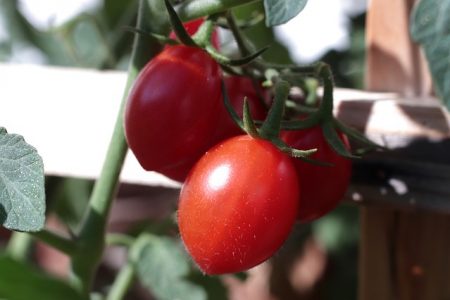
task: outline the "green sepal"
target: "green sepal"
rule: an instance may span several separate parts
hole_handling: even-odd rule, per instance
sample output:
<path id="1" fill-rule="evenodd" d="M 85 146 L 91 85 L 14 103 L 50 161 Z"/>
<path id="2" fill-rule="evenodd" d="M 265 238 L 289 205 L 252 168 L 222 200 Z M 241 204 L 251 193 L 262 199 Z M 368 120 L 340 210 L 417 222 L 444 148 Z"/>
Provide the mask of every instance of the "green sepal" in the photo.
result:
<path id="1" fill-rule="evenodd" d="M 242 66 L 248 64 L 257 58 L 269 48 L 268 46 L 262 48 L 254 53 L 239 59 L 231 59 L 218 52 L 215 48 L 210 45 L 208 45 L 205 49 L 218 63 L 222 65 L 237 66 Z"/>
<path id="2" fill-rule="evenodd" d="M 244 128 L 246 133 L 254 138 L 260 138 L 260 134 L 259 134 L 254 122 L 254 121 L 251 115 L 250 109 L 247 98 L 245 96 L 244 100 L 243 109 L 243 118 Z"/>
<path id="3" fill-rule="evenodd" d="M 260 128 L 260 133 L 263 138 L 271 139 L 279 136 L 280 131 L 281 127 L 281 123 L 284 113 L 285 107 L 285 103 L 290 91 L 290 84 L 285 81 L 277 81 L 275 88 L 275 97 L 274 102 L 270 109 L 266 118 Z"/>
<path id="4" fill-rule="evenodd" d="M 357 130 L 346 125 L 342 123 L 337 120 L 334 120 L 334 122 L 335 126 L 349 138 L 356 141 L 361 143 L 366 146 L 368 147 L 364 149 L 364 152 L 370 151 L 375 149 L 382 150 L 387 150 L 387 148 L 380 145 L 370 140 Z"/>
<path id="5" fill-rule="evenodd" d="M 223 103 L 226 109 L 230 116 L 237 126 L 238 126 L 244 131 L 245 131 L 244 124 L 240 117 L 236 112 L 233 107 L 229 99 L 225 84 L 223 80 L 221 82 L 221 89 L 222 93 Z"/>
<path id="6" fill-rule="evenodd" d="M 359 156 L 356 156 L 349 152 L 347 148 L 340 138 L 333 125 L 333 122 L 329 121 L 325 121 L 327 122 L 322 123 L 322 131 L 325 138 L 330 147 L 338 154 L 349 159 L 360 158 Z"/>
<path id="7" fill-rule="evenodd" d="M 214 30 L 214 23 L 212 19 L 208 17 L 201 25 L 197 31 L 192 38 L 198 46 L 202 47 L 206 47 L 207 45 L 211 45 L 211 37 Z"/>
<path id="8" fill-rule="evenodd" d="M 244 76 L 244 74 L 235 68 L 232 67 L 227 65 L 220 64 L 222 71 L 230 75 L 239 76 Z"/>
<path id="9" fill-rule="evenodd" d="M 163 44 L 168 45 L 179 45 L 180 43 L 179 41 L 172 39 L 166 36 L 154 33 L 148 32 L 145 31 L 134 27 L 129 26 L 125 26 L 124 29 L 131 32 L 135 34 L 138 34 L 150 37 L 155 39 Z"/>
<path id="10" fill-rule="evenodd" d="M 175 10 L 172 6 L 168 0 L 164 0 L 167 11 L 169 16 L 169 20 L 172 26 L 174 32 L 179 40 L 185 45 L 194 47 L 198 47 L 194 40 L 191 37 L 184 27 L 182 22 Z"/>
<path id="11" fill-rule="evenodd" d="M 272 143 L 281 151 L 285 153 L 291 157 L 302 160 L 309 163 L 320 166 L 333 166 L 333 164 L 309 158 L 309 156 L 315 153 L 318 149 L 315 148 L 306 150 L 302 150 L 293 148 L 286 144 L 285 142 L 278 138 L 276 138 L 271 140 Z"/>

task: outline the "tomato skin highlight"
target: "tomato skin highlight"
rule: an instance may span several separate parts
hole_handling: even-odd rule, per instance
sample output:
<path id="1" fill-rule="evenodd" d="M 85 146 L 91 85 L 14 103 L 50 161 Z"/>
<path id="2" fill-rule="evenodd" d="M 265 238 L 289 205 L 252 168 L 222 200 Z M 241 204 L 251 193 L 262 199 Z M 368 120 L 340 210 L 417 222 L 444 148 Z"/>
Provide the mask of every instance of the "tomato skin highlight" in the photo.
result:
<path id="1" fill-rule="evenodd" d="M 287 238 L 296 219 L 298 207 L 299 187 L 296 172 L 291 160 L 268 141 L 257 139 L 245 135 L 231 138 L 219 144 L 205 154 L 193 168 L 181 189 L 178 214 L 178 221 L 181 237 L 188 251 L 201 270 L 207 274 L 219 274 L 239 272 L 255 266 L 272 256 L 280 247 Z"/>
<path id="2" fill-rule="evenodd" d="M 313 159 L 330 163 L 334 166 L 319 166 L 308 163 L 298 159 L 292 158 L 295 167 L 297 171 L 299 180 L 301 183 L 302 191 L 299 202 L 298 220 L 303 223 L 310 222 L 321 217 L 335 208 L 340 202 L 344 196 L 350 182 L 351 176 L 351 160 L 343 157 L 338 154 L 329 146 L 324 137 L 321 128 L 317 126 L 303 130 L 282 132 L 281 139 L 292 147 L 299 149 L 309 149 L 316 148 L 319 150 L 310 157 Z M 340 137 L 349 150 L 350 146 L 347 138 L 344 134 L 339 133 Z"/>
<path id="3" fill-rule="evenodd" d="M 130 148 L 143 168 L 147 170 L 157 171 L 164 168 L 172 168 L 183 163 L 193 157 L 198 157 L 204 153 L 209 145 L 208 141 L 216 126 L 216 117 L 222 102 L 221 87 L 221 71 L 219 65 L 205 52 L 201 49 L 180 45 L 166 48 L 145 66 L 134 83 L 129 95 L 124 118 L 124 123 L 126 138 Z"/>

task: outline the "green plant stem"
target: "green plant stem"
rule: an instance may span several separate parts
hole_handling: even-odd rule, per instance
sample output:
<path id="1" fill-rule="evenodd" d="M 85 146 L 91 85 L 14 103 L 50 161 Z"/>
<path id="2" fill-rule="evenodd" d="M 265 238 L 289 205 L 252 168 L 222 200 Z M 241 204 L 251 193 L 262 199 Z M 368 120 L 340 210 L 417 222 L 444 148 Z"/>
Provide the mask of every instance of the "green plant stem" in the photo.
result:
<path id="1" fill-rule="evenodd" d="M 248 56 L 251 52 L 247 47 L 245 40 L 239 28 L 231 11 L 229 11 L 226 15 L 227 22 L 239 49 L 239 50 L 243 56 Z"/>
<path id="2" fill-rule="evenodd" d="M 323 63 L 319 63 L 318 68 L 318 77 L 323 80 L 324 91 L 322 103 L 319 112 L 321 115 L 321 117 L 327 120 L 333 120 L 333 89 L 334 85 L 332 73 L 330 68 L 328 64 Z"/>
<path id="3" fill-rule="evenodd" d="M 106 227 L 110 210 L 117 188 L 119 181 L 119 177 L 128 148 L 125 138 L 123 124 L 123 116 L 128 93 L 139 71 L 150 58 L 158 53 L 161 47 L 157 41 L 141 35 L 136 35 L 131 58 L 126 87 L 115 125 L 114 130 L 100 175 L 94 186 L 86 215 L 80 229 L 77 242 L 77 250 L 72 257 L 72 274 L 71 278 L 73 286 L 79 290 L 85 297 L 89 294 L 94 275 L 102 256 L 105 245 L 105 239 Z M 137 28 L 143 30 L 151 30 L 147 24 L 148 18 L 148 1 L 141 0 L 139 6 Z"/>
<path id="4" fill-rule="evenodd" d="M 263 123 L 260 129 L 260 136 L 267 139 L 271 139 L 279 136 L 281 125 L 281 121 L 284 114 L 286 100 L 289 94 L 291 85 L 285 81 L 277 81 L 275 88 L 275 96 L 274 103 L 269 111 L 266 119 Z"/>
<path id="5" fill-rule="evenodd" d="M 138 238 L 134 239 L 133 243 L 129 249 L 127 262 L 125 266 L 121 269 L 112 286 L 107 296 L 106 300 L 119 300 L 123 299 L 127 291 L 132 283 L 136 273 L 137 264 L 143 248 L 147 246 L 149 242 L 154 238 L 147 233 L 142 233 Z"/>
<path id="6" fill-rule="evenodd" d="M 106 300 L 119 300 L 123 299 L 126 293 L 133 281 L 136 271 L 134 262 L 129 261 L 120 271 L 117 276 L 107 297 Z"/>
<path id="7" fill-rule="evenodd" d="M 6 250 L 7 253 L 13 258 L 20 261 L 24 261 L 28 258 L 31 246 L 33 241 L 31 236 L 29 234 L 21 232 L 14 232 L 11 237 L 8 243 Z"/>
<path id="8" fill-rule="evenodd" d="M 121 234 L 113 233 L 115 234 L 108 234 L 106 237 L 106 244 L 109 245 L 120 245 L 130 247 L 133 243 L 135 239 L 129 235 Z"/>
<path id="9" fill-rule="evenodd" d="M 76 242 L 58 234 L 53 232 L 46 229 L 44 229 L 38 232 L 29 233 L 34 237 L 47 244 L 67 255 L 72 256 L 76 251 L 76 246 L 77 248 Z"/>
<path id="10" fill-rule="evenodd" d="M 258 2 L 262 0 L 197 0 L 193 1 L 185 1 L 176 9 L 180 18 L 184 21 L 192 20 L 197 18 L 222 12 L 234 7 L 255 2 Z"/>

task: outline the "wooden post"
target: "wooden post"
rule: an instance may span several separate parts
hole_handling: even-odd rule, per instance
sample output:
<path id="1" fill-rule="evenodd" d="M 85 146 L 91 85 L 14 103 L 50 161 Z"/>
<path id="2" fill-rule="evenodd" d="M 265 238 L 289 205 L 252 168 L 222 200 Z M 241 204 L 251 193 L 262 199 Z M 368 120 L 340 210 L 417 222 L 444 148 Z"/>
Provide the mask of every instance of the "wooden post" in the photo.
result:
<path id="1" fill-rule="evenodd" d="M 366 207 L 361 209 L 361 231 L 359 285 L 359 300 L 437 300 L 450 299 L 450 217 L 446 215 L 422 211 L 408 212 L 387 208 Z M 431 94 L 431 81 L 425 63 L 417 46 L 409 38 L 409 16 L 415 0 L 372 0 L 370 4 L 367 17 L 367 44 L 368 48 L 367 59 L 366 89 L 371 90 L 397 92 L 407 96 L 422 96 Z"/>

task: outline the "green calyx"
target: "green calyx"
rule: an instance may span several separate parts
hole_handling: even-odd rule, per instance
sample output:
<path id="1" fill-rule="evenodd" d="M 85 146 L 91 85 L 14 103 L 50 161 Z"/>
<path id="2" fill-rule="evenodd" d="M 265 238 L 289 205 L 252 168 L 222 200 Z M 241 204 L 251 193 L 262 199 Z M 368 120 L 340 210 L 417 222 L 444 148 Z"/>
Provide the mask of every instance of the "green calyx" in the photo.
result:
<path id="1" fill-rule="evenodd" d="M 259 128 L 256 125 L 251 115 L 250 108 L 247 99 L 244 99 L 243 114 L 242 120 L 234 110 L 229 100 L 224 83 L 222 83 L 222 89 L 224 105 L 232 118 L 239 127 L 248 134 L 253 137 L 268 140 L 284 153 L 296 158 L 304 159 L 310 162 L 320 163 L 308 158 L 310 155 L 317 151 L 317 149 L 302 150 L 293 148 L 284 143 L 279 137 L 281 128 L 281 123 L 284 113 L 285 105 L 290 89 L 290 84 L 285 81 L 278 81 L 275 86 L 275 100 L 268 113 L 267 117 Z"/>
<path id="2" fill-rule="evenodd" d="M 249 45 L 241 31 L 242 26 L 237 24 L 231 11 L 214 14 L 207 18 L 193 37 L 187 33 L 179 16 L 168 0 L 164 0 L 172 27 L 179 41 L 188 46 L 198 47 L 203 49 L 222 66 L 224 72 L 234 75 L 247 76 L 255 80 L 265 79 L 262 86 L 274 88 L 275 99 L 264 122 L 253 120 L 247 100 L 244 101 L 243 118 L 239 117 L 232 107 L 226 94 L 225 86 L 222 86 L 224 104 L 230 115 L 239 127 L 253 137 L 269 140 L 281 150 L 293 157 L 297 157 L 315 163 L 323 164 L 307 158 L 317 149 L 305 150 L 294 149 L 285 144 L 279 139 L 280 130 L 300 130 L 320 126 L 327 142 L 334 151 L 347 158 L 357 158 L 358 156 L 351 153 L 340 139 L 338 131 L 344 133 L 352 140 L 364 145 L 365 150 L 383 149 L 369 140 L 362 134 L 355 130 L 346 126 L 335 119 L 333 113 L 333 93 L 334 85 L 333 76 L 330 66 L 323 62 L 302 66 L 273 64 L 264 62 L 260 57 L 269 47 L 264 47 L 256 51 Z M 232 59 L 224 55 L 214 48 L 211 42 L 211 37 L 216 25 L 222 22 L 226 21 L 222 26 L 229 29 L 233 35 L 242 57 L 237 59 Z M 296 87 L 303 91 L 304 97 L 304 103 L 293 100 L 290 93 L 292 87 Z M 151 36 L 163 42 L 172 44 L 176 41 L 151 34 Z M 322 101 L 318 101 L 317 89 L 321 84 L 323 87 Z M 300 119 L 291 117 L 299 114 L 303 117 Z M 285 109 L 289 112 L 285 116 Z M 359 148 L 356 152 L 361 152 Z"/>

